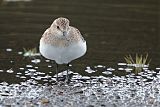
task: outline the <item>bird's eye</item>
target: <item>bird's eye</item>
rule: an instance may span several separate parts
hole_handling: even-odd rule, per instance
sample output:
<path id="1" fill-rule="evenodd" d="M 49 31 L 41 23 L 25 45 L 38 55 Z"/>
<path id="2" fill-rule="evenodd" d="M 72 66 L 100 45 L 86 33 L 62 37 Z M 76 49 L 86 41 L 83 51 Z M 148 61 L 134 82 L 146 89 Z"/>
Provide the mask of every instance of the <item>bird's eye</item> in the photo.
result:
<path id="1" fill-rule="evenodd" d="M 58 29 L 60 29 L 58 25 L 57 28 Z"/>

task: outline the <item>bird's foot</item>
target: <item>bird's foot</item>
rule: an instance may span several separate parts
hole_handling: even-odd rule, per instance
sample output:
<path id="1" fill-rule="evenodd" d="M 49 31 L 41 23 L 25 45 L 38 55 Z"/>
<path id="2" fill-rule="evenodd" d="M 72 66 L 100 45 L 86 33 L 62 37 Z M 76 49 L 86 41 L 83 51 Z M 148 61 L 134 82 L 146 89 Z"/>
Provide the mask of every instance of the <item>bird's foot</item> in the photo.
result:
<path id="1" fill-rule="evenodd" d="M 68 84 L 70 83 L 70 80 L 68 75 L 66 75 L 65 83 Z"/>

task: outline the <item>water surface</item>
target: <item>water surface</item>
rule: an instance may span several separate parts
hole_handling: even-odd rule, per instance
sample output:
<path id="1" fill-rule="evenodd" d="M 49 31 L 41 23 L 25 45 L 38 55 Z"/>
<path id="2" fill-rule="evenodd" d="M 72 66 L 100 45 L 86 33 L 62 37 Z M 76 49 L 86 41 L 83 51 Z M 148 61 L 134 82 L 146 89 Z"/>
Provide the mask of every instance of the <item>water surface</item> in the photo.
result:
<path id="1" fill-rule="evenodd" d="M 117 70 L 118 66 L 117 65 L 118 62 L 124 62 L 124 56 L 128 54 L 136 55 L 134 53 L 144 54 L 148 53 L 152 61 L 150 64 L 150 68 L 154 69 L 159 66 L 160 58 L 159 59 L 160 54 L 159 49 L 160 49 L 159 40 L 158 25 L 159 27 L 158 18 L 159 14 L 158 5 L 158 0 L 151 0 L 132 1 L 124 0 L 120 1 L 104 0 L 99 1 L 95 0 L 87 0 L 89 1 L 81 0 L 68 0 L 67 2 L 63 0 L 59 1 L 60 0 L 35 0 L 28 2 L 6 2 L 1 0 L 0 11 L 0 65 L 0 69 L 5 72 L 0 73 L 0 81 L 6 81 L 12 83 L 17 83 L 23 80 L 15 77 L 16 72 L 20 72 L 20 68 L 24 68 L 24 71 L 28 69 L 25 65 L 32 65 L 32 68 L 37 67 L 38 71 L 47 73 L 51 72 L 55 73 L 54 71 L 55 65 L 53 65 L 53 69 L 47 66 L 52 64 L 51 63 L 47 63 L 43 57 L 37 57 L 42 61 L 37 64 L 31 63 L 32 58 L 24 58 L 22 54 L 18 54 L 18 52 L 23 52 L 23 48 L 32 49 L 30 48 L 38 47 L 40 38 L 43 33 L 51 24 L 55 18 L 60 17 L 66 17 L 70 20 L 70 24 L 76 27 L 80 30 L 87 42 L 88 48 L 87 54 L 81 58 L 72 62 L 72 70 L 83 75 L 91 75 L 84 71 L 88 66 L 93 67 L 99 65 L 103 65 L 107 68 L 111 67 Z M 6 73 L 7 70 L 12 68 L 15 73 Z M 93 75 L 102 75 L 102 72 L 96 72 L 92 74 Z M 63 65 L 61 68 L 62 71 L 66 69 Z M 11 51 L 7 51 L 6 49 L 12 49 Z"/>

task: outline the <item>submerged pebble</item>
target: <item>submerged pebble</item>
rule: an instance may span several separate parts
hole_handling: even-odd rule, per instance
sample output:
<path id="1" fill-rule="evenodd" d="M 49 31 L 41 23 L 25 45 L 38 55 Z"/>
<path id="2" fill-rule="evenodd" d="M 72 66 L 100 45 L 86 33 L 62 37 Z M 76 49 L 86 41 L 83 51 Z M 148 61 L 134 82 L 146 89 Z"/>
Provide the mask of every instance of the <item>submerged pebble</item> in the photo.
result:
<path id="1" fill-rule="evenodd" d="M 25 79 L 27 78 L 25 76 L 21 76 L 18 78 Z"/>
<path id="2" fill-rule="evenodd" d="M 128 65 L 125 63 L 118 63 L 118 65 L 123 66 Z"/>
<path id="3" fill-rule="evenodd" d="M 7 48 L 6 50 L 7 52 L 11 52 L 13 50 L 11 48 Z"/>
<path id="4" fill-rule="evenodd" d="M 105 71 L 101 73 L 108 75 L 112 74 L 113 73 L 109 71 Z"/>
<path id="5" fill-rule="evenodd" d="M 115 69 L 113 68 L 107 68 L 108 71 L 115 71 Z"/>
<path id="6" fill-rule="evenodd" d="M 50 60 L 45 60 L 46 62 L 50 62 Z"/>
<path id="7" fill-rule="evenodd" d="M 48 68 L 51 68 L 53 66 L 49 65 L 48 64 Z"/>
<path id="8" fill-rule="evenodd" d="M 26 65 L 27 68 L 32 68 L 34 66 L 30 65 Z"/>
<path id="9" fill-rule="evenodd" d="M 37 64 L 41 62 L 41 60 L 39 59 L 34 59 L 32 60 L 31 61 L 31 62 Z"/>
<path id="10" fill-rule="evenodd" d="M 91 69 L 90 67 L 86 67 L 86 70 L 84 70 L 88 73 L 93 73 L 97 71 Z"/>
<path id="11" fill-rule="evenodd" d="M 123 68 L 118 68 L 119 72 L 120 71 L 126 70 Z"/>
<path id="12" fill-rule="evenodd" d="M 12 69 L 12 68 L 6 71 L 8 73 L 13 73 L 14 71 Z"/>
<path id="13" fill-rule="evenodd" d="M 23 73 L 19 72 L 18 71 L 17 75 L 21 75 Z"/>
<path id="14" fill-rule="evenodd" d="M 156 70 L 160 70 L 160 67 L 157 67 Z"/>
<path id="15" fill-rule="evenodd" d="M 40 68 L 36 66 L 37 67 L 33 67 L 36 69 Z"/>
<path id="16" fill-rule="evenodd" d="M 103 65 L 98 65 L 93 67 L 97 68 L 105 68 L 105 66 Z"/>
<path id="17" fill-rule="evenodd" d="M 19 68 L 20 70 L 24 70 L 24 68 Z"/>
<path id="18" fill-rule="evenodd" d="M 4 70 L 0 70 L 0 72 L 4 72 Z"/>
<path id="19" fill-rule="evenodd" d="M 28 71 L 32 72 L 36 72 L 38 70 L 32 69 L 28 69 Z"/>
<path id="20" fill-rule="evenodd" d="M 24 53 L 22 52 L 18 52 L 19 55 L 22 55 Z"/>

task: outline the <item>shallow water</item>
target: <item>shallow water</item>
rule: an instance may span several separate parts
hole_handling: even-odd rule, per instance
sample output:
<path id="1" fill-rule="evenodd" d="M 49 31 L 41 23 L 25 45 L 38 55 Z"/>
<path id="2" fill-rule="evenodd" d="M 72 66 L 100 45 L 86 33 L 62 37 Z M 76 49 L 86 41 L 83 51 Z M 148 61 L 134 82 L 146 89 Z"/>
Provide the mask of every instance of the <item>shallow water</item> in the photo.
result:
<path id="1" fill-rule="evenodd" d="M 152 59 L 149 67 L 143 71 L 148 70 L 152 72 L 152 73 L 140 75 L 140 77 L 144 77 L 145 81 L 151 82 L 155 78 L 159 78 L 159 69 L 160 57 L 159 32 L 158 33 L 159 25 L 158 20 L 159 15 L 158 0 L 147 0 L 135 1 L 122 0 L 120 3 L 119 1 L 105 0 L 97 1 L 99 0 L 73 0 L 67 0 L 67 2 L 63 0 L 59 1 L 60 0 L 35 0 L 27 2 L 22 1 L 14 2 L 7 2 L 5 0 L 1 0 L 0 3 L 0 62 L 0 83 L 6 82 L 10 84 L 19 84 L 28 80 L 33 80 L 37 82 L 35 86 L 38 84 L 50 84 L 54 85 L 55 66 L 49 61 L 40 56 L 32 57 L 24 56 L 24 52 L 23 48 L 30 49 L 35 47 L 38 49 L 39 40 L 43 33 L 50 25 L 54 19 L 61 16 L 66 17 L 70 20 L 71 25 L 76 27 L 80 30 L 87 42 L 88 48 L 87 54 L 81 58 L 76 60 L 71 63 L 72 66 L 70 67 L 72 72 L 71 76 L 73 80 L 76 79 L 86 82 L 92 78 L 99 78 L 102 76 L 109 78 L 113 78 L 115 76 L 125 76 L 132 73 L 128 70 L 128 66 L 124 66 L 123 64 L 125 61 L 123 56 L 130 54 L 135 55 L 136 53 L 143 54 L 149 53 L 149 59 Z M 65 77 L 65 73 L 61 74 L 66 70 L 66 66 L 60 66 L 60 72 L 61 78 Z M 74 77 L 73 73 L 78 73 L 79 76 Z"/>
<path id="2" fill-rule="evenodd" d="M 9 2 L 1 1 L 0 12 L 0 50 L 0 59 L 1 69 L 4 70 L 12 68 L 17 70 L 21 67 L 24 67 L 28 64 L 32 64 L 28 58 L 24 59 L 23 56 L 18 54 L 18 52 L 23 52 L 23 48 L 31 48 L 38 47 L 39 40 L 45 29 L 49 27 L 53 20 L 58 17 L 62 16 L 66 17 L 70 19 L 72 25 L 78 28 L 81 32 L 86 40 L 87 40 L 88 48 L 87 54 L 83 57 L 79 59 L 72 62 L 73 68 L 76 72 L 86 75 L 84 72 L 85 67 L 90 66 L 100 65 L 104 65 L 108 67 L 112 67 L 117 68 L 117 62 L 124 62 L 124 56 L 128 54 L 133 54 L 137 53 L 142 54 L 149 53 L 149 56 L 152 60 L 150 67 L 158 67 L 160 60 L 158 57 L 160 56 L 159 49 L 158 17 L 158 4 L 156 0 L 140 1 L 129 2 L 126 0 L 120 2 L 116 1 L 99 1 L 101 2 L 95 0 L 91 1 L 90 0 L 86 1 L 71 1 L 66 2 L 53 0 L 55 1 L 49 0 L 44 1 L 42 0 L 34 0 L 30 2 Z M 42 62 L 34 66 L 39 66 L 39 70 L 46 72 L 49 72 L 47 65 L 44 61 L 40 61 Z M 8 79 L 2 78 L 1 81 L 9 80 L 12 78 Z M 7 48 L 12 49 L 12 51 L 6 51 Z M 17 82 L 14 78 L 11 82 Z M 4 77 L 8 76 L 5 73 L 3 76 Z M 9 62 L 13 60 L 13 63 Z"/>

